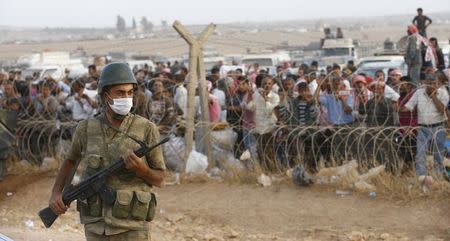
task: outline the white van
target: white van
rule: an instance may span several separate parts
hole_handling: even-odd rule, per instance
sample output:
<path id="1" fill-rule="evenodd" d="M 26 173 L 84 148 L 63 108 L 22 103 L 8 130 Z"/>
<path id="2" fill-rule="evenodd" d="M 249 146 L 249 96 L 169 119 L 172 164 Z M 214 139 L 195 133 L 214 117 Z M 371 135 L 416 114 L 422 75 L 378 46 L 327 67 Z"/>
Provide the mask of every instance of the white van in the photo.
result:
<path id="1" fill-rule="evenodd" d="M 346 64 L 350 60 L 356 61 L 358 57 L 356 49 L 352 39 L 325 39 L 322 48 L 322 52 L 320 60 L 321 64 L 325 66 L 327 65 L 331 65 L 335 63 L 342 66 Z"/>
<path id="2" fill-rule="evenodd" d="M 32 66 L 22 71 L 22 75 L 24 78 L 28 76 L 33 76 L 36 72 L 38 76 L 37 78 L 41 80 L 45 78 L 46 77 L 50 77 L 56 80 L 57 81 L 61 80 L 64 76 L 64 70 L 61 66 L 57 65 L 35 65 L 37 66 Z"/>
<path id="3" fill-rule="evenodd" d="M 242 58 L 241 63 L 245 65 L 251 65 L 257 63 L 261 67 L 270 67 L 280 65 L 285 61 L 291 61 L 291 59 L 288 53 L 280 52 L 281 53 L 262 54 L 258 54 L 246 55 Z"/>

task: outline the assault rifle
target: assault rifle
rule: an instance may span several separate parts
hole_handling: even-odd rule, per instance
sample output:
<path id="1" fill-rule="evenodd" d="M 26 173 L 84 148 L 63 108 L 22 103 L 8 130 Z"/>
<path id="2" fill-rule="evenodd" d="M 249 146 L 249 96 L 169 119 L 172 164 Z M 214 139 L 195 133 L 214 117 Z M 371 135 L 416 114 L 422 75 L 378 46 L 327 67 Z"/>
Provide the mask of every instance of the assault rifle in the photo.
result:
<path id="1" fill-rule="evenodd" d="M 99 194 L 103 202 L 108 205 L 112 205 L 116 198 L 116 192 L 106 185 L 106 178 L 113 173 L 124 168 L 125 164 L 123 158 L 122 158 L 112 163 L 103 169 L 93 174 L 83 181 L 75 185 L 70 184 L 64 188 L 62 195 L 63 203 L 68 206 L 73 201 L 78 199 L 84 201 L 96 194 Z M 58 217 L 49 206 L 41 210 L 38 214 L 47 229 L 50 227 Z M 156 147 L 168 141 L 171 138 L 167 137 L 156 144 L 150 147 L 145 142 L 138 140 L 134 140 L 139 143 L 141 147 L 133 152 L 139 157 L 142 157 Z"/>

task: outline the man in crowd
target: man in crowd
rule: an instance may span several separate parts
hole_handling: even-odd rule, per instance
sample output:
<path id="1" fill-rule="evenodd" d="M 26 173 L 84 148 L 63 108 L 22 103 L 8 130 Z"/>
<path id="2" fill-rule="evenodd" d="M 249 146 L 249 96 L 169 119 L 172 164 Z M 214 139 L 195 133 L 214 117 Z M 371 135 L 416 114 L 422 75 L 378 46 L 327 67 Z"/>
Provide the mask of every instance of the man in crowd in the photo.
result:
<path id="1" fill-rule="evenodd" d="M 374 97 L 367 101 L 367 102 L 364 106 L 364 102 L 359 102 L 358 111 L 359 109 L 359 114 L 363 115 L 367 114 L 366 121 L 367 127 L 392 126 L 394 125 L 394 117 L 392 104 L 390 99 L 385 98 L 384 91 L 385 85 L 385 81 L 376 81 L 370 84 L 373 86 L 374 93 Z"/>
<path id="2" fill-rule="evenodd" d="M 59 105 L 58 101 L 55 97 L 51 95 L 51 90 L 53 87 L 51 84 L 46 81 L 42 81 L 42 82 L 39 87 L 40 92 L 34 100 L 33 102 L 33 106 L 36 114 L 43 117 L 43 118 L 50 119 L 54 118 L 58 109 Z"/>
<path id="3" fill-rule="evenodd" d="M 279 103 L 279 96 L 271 90 L 274 83 L 272 77 L 265 77 L 262 82 L 262 87 L 257 92 L 253 94 L 253 98 L 252 102 L 248 104 L 248 109 L 255 111 L 255 133 L 257 134 L 257 138 L 258 142 L 257 149 L 260 163 L 266 171 L 274 170 L 275 166 L 273 162 L 274 158 L 273 151 L 270 147 L 272 138 L 272 132 L 275 126 L 276 120 L 274 115 L 273 110 Z"/>
<path id="4" fill-rule="evenodd" d="M 325 93 L 319 96 L 319 103 L 327 108 L 328 116 L 329 120 L 333 126 L 344 126 L 353 124 L 354 120 L 352 114 L 353 98 L 350 94 L 350 92 L 342 82 L 340 76 L 331 76 L 331 93 Z"/>
<path id="5" fill-rule="evenodd" d="M 165 135 L 169 133 L 172 127 L 175 123 L 175 116 L 173 104 L 171 99 L 164 95 L 164 87 L 163 83 L 159 80 L 155 80 L 153 84 L 153 94 L 151 98 L 147 103 L 148 113 L 148 119 L 157 125 L 161 135 Z"/>
<path id="6" fill-rule="evenodd" d="M 412 111 L 400 111 L 398 114 L 398 121 L 400 128 L 401 139 L 396 140 L 400 142 L 400 151 L 399 156 L 402 156 L 404 158 L 406 165 L 405 169 L 409 169 L 413 168 L 415 157 L 415 150 L 411 147 L 416 147 L 417 133 L 416 127 L 418 126 L 417 112 L 416 109 Z M 411 79 L 407 76 L 403 76 L 401 79 L 400 88 L 399 108 L 404 110 L 404 107 L 414 94 L 415 86 L 411 83 Z"/>
<path id="7" fill-rule="evenodd" d="M 174 96 L 173 100 L 175 109 L 177 114 L 182 116 L 185 120 L 187 117 L 187 99 L 188 95 L 187 90 L 184 85 L 184 83 L 186 76 L 183 72 L 182 74 L 182 69 L 174 75 L 175 83 Z"/>
<path id="8" fill-rule="evenodd" d="M 85 120 L 94 116 L 97 105 L 96 101 L 92 99 L 86 94 L 84 93 L 85 89 L 85 84 L 80 80 L 75 80 L 72 84 L 72 88 L 74 95 L 68 98 L 65 104 L 66 108 L 70 110 L 72 114 L 72 120 L 77 121 Z"/>
<path id="9" fill-rule="evenodd" d="M 93 80 L 98 81 L 98 74 L 96 65 L 89 65 L 88 68 L 88 78 L 93 79 Z"/>
<path id="10" fill-rule="evenodd" d="M 389 83 L 387 83 L 394 91 L 398 93 L 399 92 L 400 84 L 401 81 L 400 80 L 402 76 L 402 72 L 398 69 L 394 69 L 389 72 Z"/>
<path id="11" fill-rule="evenodd" d="M 255 122 L 255 112 L 253 103 L 253 96 L 254 92 L 252 87 L 252 83 L 246 78 L 242 78 L 239 83 L 238 90 L 243 93 L 243 96 L 241 104 L 242 114 L 242 126 L 243 140 L 245 149 L 249 151 L 251 155 L 251 158 L 253 161 L 255 165 L 258 159 L 256 143 L 256 139 L 254 131 L 256 125 Z M 248 169 L 251 165 L 246 165 Z"/>
<path id="12" fill-rule="evenodd" d="M 351 92 L 352 92 L 353 100 L 353 113 L 355 120 L 359 123 L 363 123 L 365 115 L 360 114 L 359 109 L 361 103 L 364 107 L 366 105 L 367 101 L 373 97 L 373 93 L 367 88 L 367 82 L 365 77 L 361 75 L 357 75 L 353 77 L 353 85 L 354 87 Z"/>
<path id="13" fill-rule="evenodd" d="M 417 110 L 419 128 L 418 133 L 417 140 L 416 173 L 420 181 L 433 179 L 427 176 L 433 176 L 436 178 L 441 178 L 445 173 L 443 162 L 446 151 L 445 142 L 446 136 L 445 125 L 447 120 L 446 111 L 446 107 L 449 101 L 449 95 L 444 89 L 438 88 L 439 84 L 434 75 L 428 74 L 423 82 L 423 87 L 417 90 L 401 110 L 402 112 Z M 435 164 L 434 164 L 433 173 L 430 175 L 426 166 L 426 154 L 431 141 L 432 145 Z"/>
<path id="14" fill-rule="evenodd" d="M 356 67 L 353 60 L 349 60 L 347 63 L 347 66 L 346 67 L 353 73 L 355 72 L 357 68 Z"/>

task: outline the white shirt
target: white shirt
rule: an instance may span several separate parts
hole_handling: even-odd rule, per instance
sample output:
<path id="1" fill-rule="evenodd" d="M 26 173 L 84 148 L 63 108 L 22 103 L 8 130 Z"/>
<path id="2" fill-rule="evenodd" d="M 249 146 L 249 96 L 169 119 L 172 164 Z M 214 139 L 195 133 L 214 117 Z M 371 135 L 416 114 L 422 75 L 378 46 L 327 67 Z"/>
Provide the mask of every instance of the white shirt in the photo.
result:
<path id="1" fill-rule="evenodd" d="M 63 82 L 64 81 L 59 81 L 58 80 L 57 85 L 62 91 L 66 93 L 70 93 L 71 89 L 71 87 Z"/>
<path id="2" fill-rule="evenodd" d="M 183 112 L 183 118 L 186 119 L 187 117 L 187 90 L 183 85 L 179 85 L 176 89 L 174 97 L 174 102 Z"/>
<path id="3" fill-rule="evenodd" d="M 280 88 L 278 85 L 279 84 L 274 83 L 276 84 L 273 84 L 272 88 L 272 92 L 276 94 L 277 94 Z"/>
<path id="4" fill-rule="evenodd" d="M 400 95 L 393 89 L 389 86 L 387 85 L 385 85 L 384 94 L 385 98 L 390 99 L 392 101 L 398 102 L 398 101 L 400 97 Z"/>
<path id="5" fill-rule="evenodd" d="M 70 109 L 72 113 L 72 116 L 73 120 L 84 120 L 94 116 L 94 110 L 87 100 L 83 98 L 80 100 L 82 104 L 76 100 L 74 96 L 70 96 L 72 97 L 69 97 L 66 103 L 66 108 Z"/>
<path id="6" fill-rule="evenodd" d="M 447 120 L 446 113 L 440 113 L 437 109 L 435 105 L 433 100 L 427 95 L 424 88 L 420 88 L 415 92 L 411 98 L 404 106 L 411 111 L 417 106 L 418 123 L 424 125 L 430 125 L 439 123 Z M 449 95 L 447 91 L 441 88 L 439 88 L 437 93 L 437 97 L 446 107 L 449 101 Z"/>
<path id="7" fill-rule="evenodd" d="M 258 90 L 253 95 L 253 100 L 246 106 L 250 110 L 255 111 L 255 131 L 259 134 L 264 134 L 269 132 L 275 128 L 276 118 L 273 112 L 274 107 L 276 107 L 280 102 L 278 94 L 276 94 L 271 91 L 267 97 L 267 101 L 262 97 Z"/>
<path id="8" fill-rule="evenodd" d="M 227 113 L 226 108 L 226 96 L 224 92 L 223 91 L 216 88 L 212 90 L 212 95 L 214 95 L 217 99 L 221 108 L 220 119 L 221 122 L 226 122 L 226 117 Z"/>
<path id="9" fill-rule="evenodd" d="M 83 93 L 90 97 L 93 100 L 97 100 L 97 96 L 98 94 L 97 90 L 94 90 L 84 89 Z"/>
<path id="10" fill-rule="evenodd" d="M 311 95 L 312 93 L 313 97 L 318 87 L 318 85 L 316 79 L 315 79 L 309 83 L 308 85 Z"/>
<path id="11" fill-rule="evenodd" d="M 145 87 L 144 94 L 145 96 L 147 101 L 151 99 L 152 97 L 152 92 L 146 88 Z"/>

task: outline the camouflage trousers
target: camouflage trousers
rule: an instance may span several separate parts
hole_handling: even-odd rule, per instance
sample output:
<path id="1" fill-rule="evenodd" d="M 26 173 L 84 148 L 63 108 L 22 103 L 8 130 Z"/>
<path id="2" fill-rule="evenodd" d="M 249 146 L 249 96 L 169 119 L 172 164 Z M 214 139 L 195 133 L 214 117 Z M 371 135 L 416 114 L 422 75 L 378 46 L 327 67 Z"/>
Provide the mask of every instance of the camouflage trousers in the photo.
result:
<path id="1" fill-rule="evenodd" d="M 0 157 L 0 181 L 1 181 L 5 178 L 7 169 L 6 164 L 6 159 L 1 159 Z"/>
<path id="2" fill-rule="evenodd" d="M 112 235 L 101 235 L 93 233 L 94 232 L 85 231 L 86 240 L 89 241 L 150 241 L 151 239 L 148 230 L 138 231 L 131 230 L 126 232 L 118 234 Z"/>

